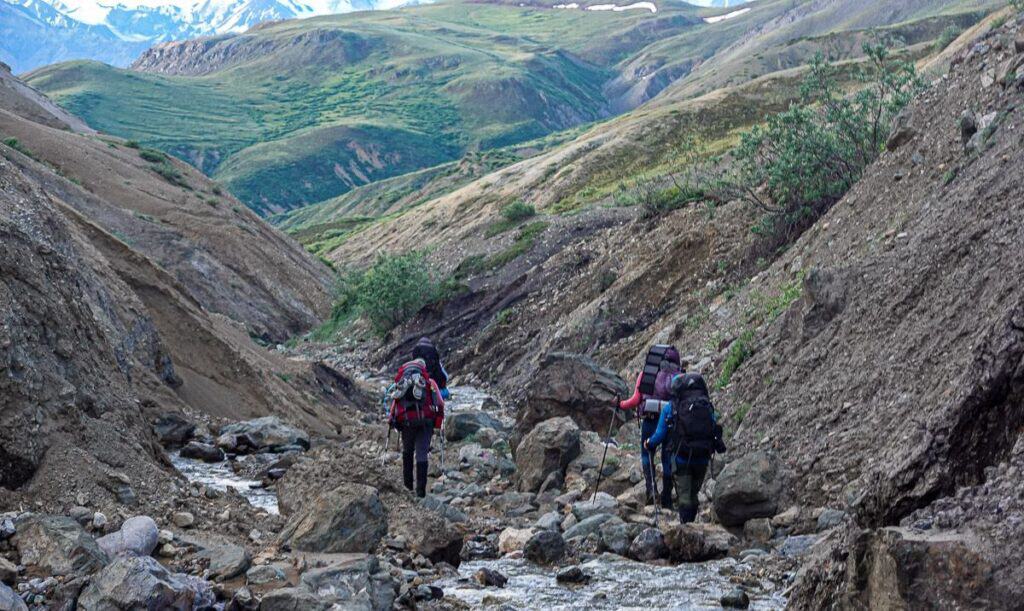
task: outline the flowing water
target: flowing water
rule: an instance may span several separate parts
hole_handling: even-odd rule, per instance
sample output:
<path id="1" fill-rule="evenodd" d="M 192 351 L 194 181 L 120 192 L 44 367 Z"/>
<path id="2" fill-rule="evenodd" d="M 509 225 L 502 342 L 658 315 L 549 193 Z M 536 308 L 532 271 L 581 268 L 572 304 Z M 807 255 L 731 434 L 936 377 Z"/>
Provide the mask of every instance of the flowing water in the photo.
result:
<path id="1" fill-rule="evenodd" d="M 505 559 L 467 562 L 460 565 L 459 576 L 438 583 L 448 597 L 459 599 L 474 608 L 567 610 L 572 609 L 721 609 L 719 598 L 736 587 L 720 571 L 738 565 L 737 561 L 729 559 L 719 561 L 663 567 L 640 563 L 606 553 L 579 566 L 594 578 L 586 585 L 563 585 L 556 582 L 554 570 L 544 568 L 521 559 Z M 481 588 L 470 577 L 482 567 L 502 572 L 509 580 L 504 588 Z M 755 594 L 748 590 L 751 600 L 750 609 L 783 609 L 787 600 L 780 594 Z"/>
<path id="2" fill-rule="evenodd" d="M 172 452 L 171 461 L 175 468 L 187 478 L 189 482 L 199 483 L 223 492 L 230 488 L 236 490 L 252 505 L 274 515 L 279 513 L 277 496 L 273 490 L 261 487 L 260 482 L 242 478 L 231 469 L 229 462 L 207 463 L 201 461 L 180 456 L 179 452 Z M 243 462 L 251 457 L 241 456 L 236 460 Z"/>

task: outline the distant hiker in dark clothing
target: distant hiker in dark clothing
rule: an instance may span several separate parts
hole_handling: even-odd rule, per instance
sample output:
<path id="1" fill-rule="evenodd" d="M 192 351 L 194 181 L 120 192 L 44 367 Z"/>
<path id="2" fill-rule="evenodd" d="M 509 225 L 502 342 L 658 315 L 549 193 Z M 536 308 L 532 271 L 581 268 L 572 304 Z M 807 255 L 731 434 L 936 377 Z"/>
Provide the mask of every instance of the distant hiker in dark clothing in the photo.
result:
<path id="1" fill-rule="evenodd" d="M 413 348 L 412 353 L 412 359 L 421 359 L 426 363 L 427 369 L 431 379 L 435 381 L 440 391 L 443 399 L 447 400 L 450 396 L 447 386 L 448 380 L 448 375 L 441 361 L 439 352 L 428 337 L 422 337 Z"/>
<path id="2" fill-rule="evenodd" d="M 415 461 L 415 489 L 417 496 L 424 497 L 426 493 L 429 451 L 434 430 L 442 428 L 444 415 L 444 402 L 437 384 L 429 375 L 427 364 L 421 359 L 415 359 L 399 367 L 390 395 L 392 400 L 389 412 L 389 424 L 401 432 L 403 480 L 406 489 L 413 490 Z"/>
<path id="3" fill-rule="evenodd" d="M 694 522 L 698 513 L 699 505 L 698 495 L 706 475 L 713 453 L 724 453 L 726 449 L 722 439 L 722 427 L 718 425 L 705 381 L 699 373 L 688 373 L 674 376 L 671 383 L 672 400 L 662 408 L 654 434 L 644 443 L 652 451 L 664 442 L 663 455 L 675 456 L 674 478 L 679 500 L 679 516 L 682 523 Z"/>
<path id="4" fill-rule="evenodd" d="M 644 444 L 656 430 L 658 419 L 664 405 L 671 397 L 670 385 L 673 377 L 682 371 L 679 353 L 675 347 L 664 345 L 655 345 L 648 353 L 643 370 L 637 379 L 633 396 L 619 404 L 620 409 L 635 410 L 640 421 L 641 445 L 641 462 L 645 480 L 647 504 L 654 502 L 654 473 L 652 468 L 653 456 L 657 450 L 648 450 Z M 670 453 L 663 451 L 661 456 L 662 470 L 662 486 L 660 502 L 663 507 L 672 509 L 673 466 Z"/>

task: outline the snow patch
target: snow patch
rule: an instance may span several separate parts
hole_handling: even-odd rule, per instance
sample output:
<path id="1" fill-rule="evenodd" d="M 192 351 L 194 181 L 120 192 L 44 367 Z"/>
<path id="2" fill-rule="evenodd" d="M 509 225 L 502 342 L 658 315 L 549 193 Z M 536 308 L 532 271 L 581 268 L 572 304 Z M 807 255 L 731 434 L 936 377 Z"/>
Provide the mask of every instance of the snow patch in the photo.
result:
<path id="1" fill-rule="evenodd" d="M 711 24 L 722 22 L 742 15 L 752 10 L 748 7 L 722 15 L 707 18 L 703 18 L 706 23 Z"/>
<path id="2" fill-rule="evenodd" d="M 647 1 L 642 1 L 623 6 L 613 4 L 603 4 L 588 6 L 583 9 L 589 11 L 607 11 L 620 12 L 639 9 L 642 10 L 648 10 L 652 13 L 657 13 L 657 7 L 653 2 Z M 556 4 L 551 7 L 555 9 L 577 9 L 581 8 L 578 3 L 573 2 L 566 4 Z"/>

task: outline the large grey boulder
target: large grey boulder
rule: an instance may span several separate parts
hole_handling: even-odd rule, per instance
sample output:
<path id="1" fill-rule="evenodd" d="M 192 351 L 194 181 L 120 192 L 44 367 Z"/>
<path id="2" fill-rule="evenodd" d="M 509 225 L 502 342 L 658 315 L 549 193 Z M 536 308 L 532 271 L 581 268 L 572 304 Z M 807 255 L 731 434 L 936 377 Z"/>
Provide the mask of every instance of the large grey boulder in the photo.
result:
<path id="1" fill-rule="evenodd" d="M 340 553 L 349 552 L 372 552 L 387 532 L 388 527 L 383 507 L 376 488 L 362 484 L 346 483 L 320 496 L 307 506 L 304 512 L 292 517 L 281 532 L 280 540 L 297 550 L 313 552 Z"/>
<path id="2" fill-rule="evenodd" d="M 18 519 L 16 526 L 17 532 L 14 539 L 21 558 L 21 563 L 29 567 L 33 567 L 48 575 L 81 575 L 93 573 L 103 567 L 109 560 L 108 556 L 88 533 L 73 518 L 38 514 L 26 514 Z"/>
<path id="3" fill-rule="evenodd" d="M 763 452 L 756 452 L 736 459 L 727 465 L 716 480 L 713 503 L 715 515 L 722 524 L 728 526 L 741 526 L 748 520 L 756 518 L 772 518 L 778 511 L 782 488 L 782 480 L 778 463 L 775 458 Z"/>
<path id="4" fill-rule="evenodd" d="M 599 514 L 587 518 L 566 529 L 562 536 L 567 540 L 584 537 L 592 534 L 599 533 L 602 525 L 610 520 L 616 520 L 622 523 L 621 519 L 609 514 Z"/>
<path id="5" fill-rule="evenodd" d="M 392 537 L 400 537 L 404 539 L 409 550 L 423 556 L 436 563 L 442 561 L 457 567 L 461 562 L 461 554 L 464 543 L 462 534 L 446 519 L 439 514 L 417 508 L 417 511 L 401 512 L 392 512 L 389 532 Z"/>
<path id="6" fill-rule="evenodd" d="M 230 544 L 212 546 L 202 550 L 196 557 L 207 562 L 210 579 L 227 580 L 239 576 L 247 570 L 251 563 L 251 558 L 247 550 L 241 546 Z"/>
<path id="7" fill-rule="evenodd" d="M 679 562 L 702 562 L 726 557 L 732 548 L 739 544 L 739 539 L 719 525 L 690 523 L 691 524 L 673 524 L 665 530 L 665 539 L 672 560 Z"/>
<path id="8" fill-rule="evenodd" d="M 183 416 L 177 413 L 171 412 L 167 412 L 157 417 L 152 423 L 152 428 L 159 442 L 167 446 L 179 446 L 184 444 L 193 437 L 196 428 L 195 424 L 189 421 Z"/>
<path id="9" fill-rule="evenodd" d="M 534 534 L 526 543 L 523 550 L 524 558 L 539 565 L 552 565 L 565 555 L 565 541 L 560 533 L 549 530 L 543 530 Z"/>
<path id="10" fill-rule="evenodd" d="M 221 428 L 218 443 L 222 448 L 227 445 L 226 440 L 232 438 L 245 440 L 245 444 L 261 450 L 271 450 L 291 446 L 297 446 L 308 450 L 310 446 L 310 440 L 308 434 L 302 430 L 283 424 L 277 416 L 267 416 L 251 420 L 231 424 Z M 224 449 L 232 450 L 236 448 L 229 447 Z"/>
<path id="11" fill-rule="evenodd" d="M 118 531 L 99 538 L 96 542 L 99 546 L 108 556 L 113 557 L 126 554 L 136 556 L 150 556 L 158 543 L 159 533 L 157 525 L 153 519 L 147 516 L 136 516 L 126 520 Z"/>
<path id="12" fill-rule="evenodd" d="M 657 528 L 646 528 L 634 539 L 629 549 L 629 555 L 633 558 L 640 561 L 649 561 L 667 558 L 669 555 L 669 550 L 666 544 L 663 533 Z"/>
<path id="13" fill-rule="evenodd" d="M 615 372 L 599 365 L 589 357 L 568 353 L 550 353 L 543 358 L 527 392 L 525 404 L 517 416 L 516 437 L 522 438 L 539 423 L 552 418 L 564 416 L 572 418 L 580 428 L 606 433 L 616 397 L 625 397 L 631 394 L 628 386 Z"/>
<path id="14" fill-rule="evenodd" d="M 515 457 L 517 469 L 519 490 L 527 492 L 538 492 L 541 486 L 552 472 L 564 476 L 566 466 L 580 454 L 580 430 L 571 418 L 562 417 L 547 420 L 539 424 L 525 436 L 517 448 Z"/>
<path id="15" fill-rule="evenodd" d="M 368 555 L 357 557 L 325 567 L 306 571 L 301 578 L 300 585 L 319 597 L 345 609 L 365 609 L 369 611 L 380 609 L 391 609 L 395 598 L 395 583 L 388 572 L 382 571 L 376 556 Z"/>
<path id="16" fill-rule="evenodd" d="M 200 460 L 209 463 L 216 463 L 224 461 L 226 456 L 223 450 L 216 446 L 196 441 L 190 441 L 179 451 L 182 457 Z"/>
<path id="17" fill-rule="evenodd" d="M 27 611 L 27 607 L 23 600 L 10 588 L 2 583 L 0 583 L 0 610 L 7 611 Z"/>
<path id="18" fill-rule="evenodd" d="M 444 430 L 445 438 L 449 441 L 460 441 L 478 433 L 482 429 L 488 428 L 498 431 L 503 430 L 504 426 L 500 420 L 485 412 L 474 411 L 470 412 L 457 412 L 446 416 L 444 423 Z"/>
<path id="19" fill-rule="evenodd" d="M 171 573 L 152 557 L 137 557 L 123 556 L 116 559 L 101 571 L 95 574 L 78 599 L 78 608 L 93 611 L 114 611 L 144 609 L 160 609 L 189 610 L 212 604 L 214 599 L 207 582 L 184 575 Z"/>
<path id="20" fill-rule="evenodd" d="M 331 604 L 304 588 L 296 587 L 287 587 L 270 591 L 264 595 L 260 602 L 259 611 L 325 611 L 330 608 Z"/>

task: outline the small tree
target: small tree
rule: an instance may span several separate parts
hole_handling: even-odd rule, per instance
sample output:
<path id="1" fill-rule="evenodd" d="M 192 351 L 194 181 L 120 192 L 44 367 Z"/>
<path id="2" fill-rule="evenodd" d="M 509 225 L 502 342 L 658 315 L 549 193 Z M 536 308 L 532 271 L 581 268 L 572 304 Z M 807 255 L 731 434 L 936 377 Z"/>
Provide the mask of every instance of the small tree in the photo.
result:
<path id="1" fill-rule="evenodd" d="M 374 264 L 361 275 L 355 288 L 355 301 L 359 312 L 367 318 L 377 333 L 384 335 L 415 314 L 425 305 L 437 298 L 438 284 L 432 276 L 422 253 L 410 253 L 401 255 L 380 254 Z"/>

